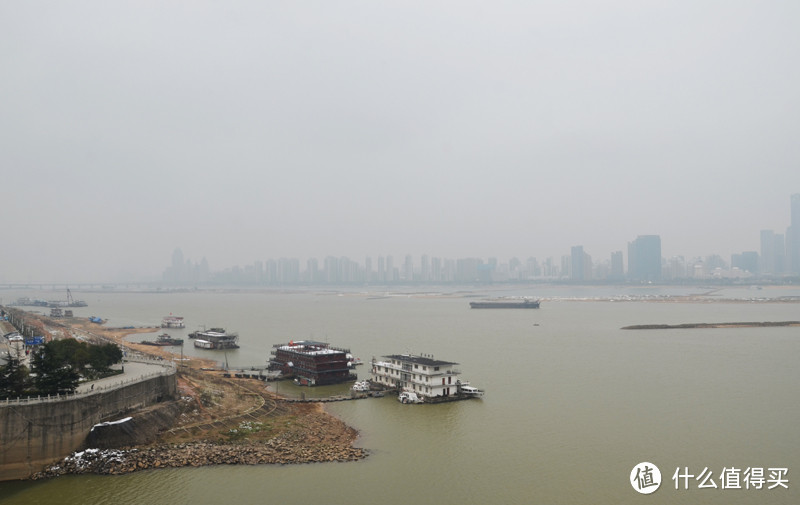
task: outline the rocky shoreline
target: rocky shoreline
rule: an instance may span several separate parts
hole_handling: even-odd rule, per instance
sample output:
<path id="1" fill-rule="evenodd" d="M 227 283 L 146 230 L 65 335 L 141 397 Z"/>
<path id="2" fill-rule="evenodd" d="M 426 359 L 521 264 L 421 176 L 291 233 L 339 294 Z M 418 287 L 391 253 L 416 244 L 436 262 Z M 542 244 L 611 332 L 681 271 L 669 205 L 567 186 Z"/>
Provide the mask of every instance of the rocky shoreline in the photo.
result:
<path id="1" fill-rule="evenodd" d="M 194 467 L 212 465 L 228 465 L 291 464 L 356 461 L 367 457 L 367 450 L 352 446 L 358 435 L 357 431 L 324 411 L 298 418 L 298 426 L 268 440 L 252 440 L 246 439 L 233 443 L 201 441 L 172 444 L 161 443 L 150 446 L 113 449 L 87 449 L 73 454 L 30 477 L 35 480 L 78 474 L 121 475 L 137 471 L 161 468 Z"/>
<path id="2" fill-rule="evenodd" d="M 355 461 L 366 457 L 366 451 L 360 448 L 328 446 L 318 447 L 306 447 L 283 441 L 270 441 L 262 443 L 250 444 L 223 445 L 205 442 L 191 443 L 177 445 L 157 446 L 147 449 L 110 449 L 106 450 L 90 449 L 76 453 L 45 470 L 31 476 L 31 481 L 71 474 L 119 475 L 148 469 L 216 465 L 296 464 L 302 463 Z"/>

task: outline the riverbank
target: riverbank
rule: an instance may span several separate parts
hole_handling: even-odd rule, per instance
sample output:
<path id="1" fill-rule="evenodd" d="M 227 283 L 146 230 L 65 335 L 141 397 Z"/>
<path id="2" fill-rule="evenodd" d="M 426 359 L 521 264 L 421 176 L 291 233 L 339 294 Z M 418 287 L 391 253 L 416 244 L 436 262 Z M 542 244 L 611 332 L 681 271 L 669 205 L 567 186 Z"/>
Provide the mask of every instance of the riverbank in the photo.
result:
<path id="1" fill-rule="evenodd" d="M 162 428 L 145 443 L 140 443 L 141 434 L 117 435 L 114 440 L 128 440 L 128 444 L 108 445 L 103 449 L 88 446 L 30 476 L 33 481 L 71 474 L 119 475 L 142 470 L 191 466 L 222 465 L 288 464 L 355 461 L 367 457 L 366 449 L 354 447 L 359 432 L 325 410 L 321 404 L 295 404 L 283 401 L 280 397 L 266 389 L 264 382 L 254 379 L 225 377 L 224 371 L 214 369 L 215 361 L 195 358 L 182 361 L 178 369 L 178 399 L 164 403 L 162 408 L 179 412 L 168 417 L 175 420 Z M 153 333 L 153 328 L 109 328 L 82 320 L 55 320 L 42 316 L 33 316 L 55 338 L 76 338 L 98 342 L 114 342 L 131 352 L 139 352 L 152 357 L 173 360 L 179 357 L 164 348 L 137 344 L 124 340 L 127 336 L 138 333 Z M 137 412 L 128 415 L 145 419 L 146 412 Z"/>
<path id="2" fill-rule="evenodd" d="M 193 467 L 212 465 L 227 465 L 290 464 L 355 461 L 366 457 L 366 450 L 351 446 L 357 437 L 357 431 L 327 413 L 318 405 L 304 405 L 274 419 L 275 423 L 285 425 L 285 430 L 265 440 L 255 437 L 252 441 L 247 435 L 263 428 L 264 424 L 258 421 L 244 422 L 228 430 L 230 436 L 235 439 L 239 433 L 245 434 L 242 440 L 228 443 L 206 440 L 201 435 L 196 441 L 181 443 L 158 443 L 146 446 L 129 447 L 117 449 L 88 449 L 76 453 L 32 476 L 32 480 L 79 474 L 119 475 L 138 471 L 162 468 Z"/>

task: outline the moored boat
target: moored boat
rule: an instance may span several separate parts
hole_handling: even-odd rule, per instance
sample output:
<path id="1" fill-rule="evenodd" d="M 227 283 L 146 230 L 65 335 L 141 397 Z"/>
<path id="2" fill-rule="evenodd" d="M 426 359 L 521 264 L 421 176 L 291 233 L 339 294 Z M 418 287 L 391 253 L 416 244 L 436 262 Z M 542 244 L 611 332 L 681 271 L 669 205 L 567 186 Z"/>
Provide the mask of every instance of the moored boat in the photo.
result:
<path id="1" fill-rule="evenodd" d="M 141 341 L 140 343 L 145 345 L 162 346 L 183 346 L 183 339 L 172 338 L 169 334 L 165 333 L 158 336 L 155 341 Z"/>
<path id="2" fill-rule="evenodd" d="M 524 300 L 498 300 L 478 302 L 470 302 L 470 308 L 477 309 L 536 309 L 540 308 L 540 304 L 539 300 L 522 299 Z"/>
<path id="3" fill-rule="evenodd" d="M 354 391 L 359 392 L 363 392 L 370 391 L 370 384 L 368 380 L 365 380 L 354 383 L 354 385 L 350 388 Z"/>
<path id="4" fill-rule="evenodd" d="M 280 371 L 282 378 L 294 378 L 297 384 L 307 386 L 327 385 L 358 380 L 357 376 L 351 372 L 352 368 L 348 363 L 349 350 L 333 346 L 328 343 L 308 340 L 296 341 L 292 340 L 287 344 L 276 344 L 273 348 L 269 361 L 269 370 Z"/>
<path id="5" fill-rule="evenodd" d="M 480 398 L 484 395 L 484 391 L 469 385 L 461 385 L 460 392 L 465 395 L 476 398 Z"/>
<path id="6" fill-rule="evenodd" d="M 181 316 L 175 316 L 171 315 L 163 317 L 161 325 L 162 328 L 185 328 L 184 318 Z"/>
<path id="7" fill-rule="evenodd" d="M 423 401 L 415 392 L 411 391 L 402 391 L 398 396 L 398 401 L 404 404 L 418 403 L 422 403 Z"/>
<path id="8" fill-rule="evenodd" d="M 235 349 L 239 348 L 238 341 L 238 333 L 228 333 L 224 328 L 213 328 L 209 330 L 196 331 L 187 335 L 191 338 L 196 339 L 195 343 L 195 347 L 205 349 Z M 198 346 L 198 341 L 204 342 Z"/>
<path id="9" fill-rule="evenodd" d="M 403 354 L 384 356 L 385 360 L 379 361 L 373 358 L 372 364 L 371 383 L 375 388 L 394 389 L 401 391 L 398 399 L 404 403 L 437 403 L 455 401 L 479 397 L 483 392 L 475 388 L 464 390 L 464 386 L 469 387 L 469 383 L 460 381 L 460 371 L 454 367 L 459 363 L 434 359 L 432 355 L 419 355 Z"/>

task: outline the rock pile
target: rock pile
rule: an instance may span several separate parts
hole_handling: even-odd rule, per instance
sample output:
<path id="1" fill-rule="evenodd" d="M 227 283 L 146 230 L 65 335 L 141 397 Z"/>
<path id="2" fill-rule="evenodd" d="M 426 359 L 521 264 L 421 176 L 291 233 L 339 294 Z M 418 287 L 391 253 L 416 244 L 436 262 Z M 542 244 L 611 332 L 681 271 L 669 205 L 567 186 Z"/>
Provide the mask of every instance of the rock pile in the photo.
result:
<path id="1" fill-rule="evenodd" d="M 232 465 L 277 464 L 290 464 L 320 462 L 353 461 L 367 457 L 364 449 L 338 444 L 321 444 L 310 446 L 295 443 L 291 440 L 279 437 L 262 443 L 230 444 L 218 444 L 203 442 L 158 446 L 142 449 L 102 450 L 90 449 L 69 456 L 56 465 L 50 467 L 32 476 L 33 480 L 53 477 L 69 474 L 106 474 L 110 475 L 123 474 L 145 469 L 226 464 Z"/>

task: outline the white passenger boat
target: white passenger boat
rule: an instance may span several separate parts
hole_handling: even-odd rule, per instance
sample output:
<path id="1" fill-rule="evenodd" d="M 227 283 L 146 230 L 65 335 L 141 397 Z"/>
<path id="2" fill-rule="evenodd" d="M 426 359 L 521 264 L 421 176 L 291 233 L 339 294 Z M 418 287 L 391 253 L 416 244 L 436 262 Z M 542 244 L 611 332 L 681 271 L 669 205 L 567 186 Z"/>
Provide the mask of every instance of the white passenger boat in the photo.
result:
<path id="1" fill-rule="evenodd" d="M 365 380 L 361 381 L 359 381 L 354 384 L 351 389 L 354 391 L 361 392 L 366 392 L 370 390 L 370 385 L 369 381 Z"/>
<path id="2" fill-rule="evenodd" d="M 484 396 L 484 391 L 474 387 L 467 385 L 461 386 L 461 392 L 465 395 L 478 398 Z"/>
<path id="3" fill-rule="evenodd" d="M 423 400 L 413 391 L 402 391 L 398 397 L 398 401 L 405 404 L 416 403 L 422 403 Z"/>

